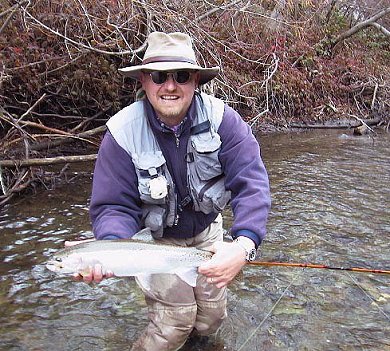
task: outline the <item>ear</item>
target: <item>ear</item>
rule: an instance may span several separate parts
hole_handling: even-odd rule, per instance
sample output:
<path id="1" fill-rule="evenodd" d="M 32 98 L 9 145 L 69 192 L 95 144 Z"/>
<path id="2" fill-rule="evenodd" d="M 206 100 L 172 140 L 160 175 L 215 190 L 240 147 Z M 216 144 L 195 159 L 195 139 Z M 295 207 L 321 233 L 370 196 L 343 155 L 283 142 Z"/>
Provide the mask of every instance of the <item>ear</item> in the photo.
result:
<path id="1" fill-rule="evenodd" d="M 199 87 L 200 75 L 199 71 L 198 73 L 197 71 L 196 74 L 194 76 L 194 80 L 196 87 Z"/>
<path id="2" fill-rule="evenodd" d="M 139 79 L 138 79 L 142 85 L 144 84 L 145 80 L 145 73 L 141 71 L 139 75 Z"/>
<path id="3" fill-rule="evenodd" d="M 141 84 L 141 89 L 144 91 L 146 91 L 148 83 L 147 76 L 144 72 L 141 71 L 139 76 L 138 79 Z"/>

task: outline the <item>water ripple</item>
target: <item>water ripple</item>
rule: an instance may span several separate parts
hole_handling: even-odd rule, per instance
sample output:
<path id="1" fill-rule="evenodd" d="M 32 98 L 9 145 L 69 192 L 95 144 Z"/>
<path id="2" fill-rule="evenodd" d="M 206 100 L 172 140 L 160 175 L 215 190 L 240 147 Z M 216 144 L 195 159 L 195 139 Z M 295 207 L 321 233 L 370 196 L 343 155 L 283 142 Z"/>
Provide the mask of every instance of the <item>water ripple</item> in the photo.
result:
<path id="1" fill-rule="evenodd" d="M 262 153 L 269 173 L 273 203 L 268 225 L 268 234 L 261 248 L 260 259 L 270 261 L 311 262 L 344 267 L 356 266 L 389 269 L 390 236 L 390 138 L 388 134 L 379 135 L 376 139 L 341 136 L 335 132 L 322 132 L 263 136 L 262 141 Z M 133 279 L 110 279 L 99 284 L 89 285 L 54 275 L 43 266 L 47 258 L 62 247 L 64 241 L 92 237 L 88 213 L 90 177 L 84 181 L 27 199 L 16 207 L 8 206 L 0 218 L 1 245 L 0 264 L 0 350 L 53 350 L 53 339 L 58 350 L 113 350 L 128 349 L 136 336 L 147 323 L 147 312 L 143 297 Z M 264 319 L 262 327 L 248 342 L 248 350 L 319 350 L 390 350 L 388 319 L 384 316 L 390 314 L 390 287 L 389 276 L 336 271 L 278 267 L 258 268 L 249 267 L 229 286 L 229 316 L 214 340 L 226 350 L 237 350 Z M 211 341 L 203 348 L 189 345 L 185 350 L 221 351 Z M 224 211 L 225 228 L 231 224 L 232 212 Z M 277 304 L 278 299 L 284 291 L 284 298 Z M 264 320 L 273 306 L 273 313 Z"/>

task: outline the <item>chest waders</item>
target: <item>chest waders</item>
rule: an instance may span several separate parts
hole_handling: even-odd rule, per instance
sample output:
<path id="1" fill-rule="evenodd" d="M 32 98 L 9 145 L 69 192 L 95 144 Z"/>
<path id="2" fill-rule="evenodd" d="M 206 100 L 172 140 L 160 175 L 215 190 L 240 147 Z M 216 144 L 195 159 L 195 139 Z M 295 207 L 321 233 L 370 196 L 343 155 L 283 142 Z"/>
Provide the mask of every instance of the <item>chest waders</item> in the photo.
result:
<path id="1" fill-rule="evenodd" d="M 213 212 L 221 212 L 230 200 L 231 194 L 225 189 L 224 178 L 218 156 L 221 146 L 221 140 L 217 131 L 222 120 L 224 111 L 224 103 L 219 99 L 202 93 L 195 95 L 196 103 L 196 115 L 193 121 L 185 157 L 187 164 L 187 181 L 190 199 L 186 198 L 178 205 L 175 186 L 167 166 L 165 158 L 149 124 L 143 102 L 138 101 L 120 111 L 107 122 L 107 127 L 118 144 L 131 156 L 136 172 L 138 180 L 138 188 L 142 205 L 142 221 L 145 226 L 150 228 L 154 237 L 162 237 L 164 227 L 174 226 L 178 218 L 177 214 L 179 206 L 186 206 L 191 200 L 195 211 L 200 211 L 206 214 Z"/>

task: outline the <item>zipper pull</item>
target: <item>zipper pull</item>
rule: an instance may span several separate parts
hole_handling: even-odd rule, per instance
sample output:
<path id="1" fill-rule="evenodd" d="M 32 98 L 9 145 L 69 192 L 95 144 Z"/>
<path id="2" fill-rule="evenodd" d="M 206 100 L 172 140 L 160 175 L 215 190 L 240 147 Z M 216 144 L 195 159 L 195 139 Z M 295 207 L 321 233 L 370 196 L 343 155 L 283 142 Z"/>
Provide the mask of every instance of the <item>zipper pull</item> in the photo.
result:
<path id="1" fill-rule="evenodd" d="M 174 226 L 178 225 L 179 218 L 179 214 L 176 214 L 174 222 L 173 226 L 174 224 Z"/>
<path id="2" fill-rule="evenodd" d="M 180 141 L 179 137 L 175 134 L 176 147 L 178 148 L 179 146 Z"/>

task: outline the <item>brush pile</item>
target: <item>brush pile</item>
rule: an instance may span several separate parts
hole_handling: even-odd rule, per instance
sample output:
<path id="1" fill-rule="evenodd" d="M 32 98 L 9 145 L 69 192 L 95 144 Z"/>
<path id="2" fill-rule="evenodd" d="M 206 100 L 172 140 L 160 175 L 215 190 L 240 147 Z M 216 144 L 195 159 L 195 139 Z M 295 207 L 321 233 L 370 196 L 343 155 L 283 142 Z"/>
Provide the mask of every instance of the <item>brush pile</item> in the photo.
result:
<path id="1" fill-rule="evenodd" d="M 352 1 L 257 1 L 237 0 L 189 1 L 131 0 L 17 1 L 7 0 L 0 3 L 0 176 L 1 182 L 0 203 L 5 203 L 15 194 L 38 183 L 50 184 L 64 169 L 49 173 L 43 166 L 49 163 L 66 163 L 94 159 L 107 119 L 116 112 L 133 101 L 139 86 L 135 82 L 118 74 L 118 68 L 141 63 L 147 35 L 153 31 L 180 31 L 189 33 L 193 37 L 200 65 L 219 65 L 222 69 L 219 77 L 205 87 L 206 91 L 221 98 L 237 109 L 256 132 L 274 128 L 286 128 L 292 124 L 323 123 L 330 120 L 336 121 L 376 119 L 380 123 L 387 123 L 390 108 L 389 65 L 389 10 L 373 1 L 370 7 L 359 7 Z M 357 31 L 349 32 L 360 25 Z"/>

